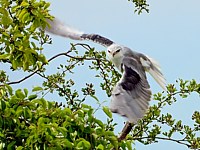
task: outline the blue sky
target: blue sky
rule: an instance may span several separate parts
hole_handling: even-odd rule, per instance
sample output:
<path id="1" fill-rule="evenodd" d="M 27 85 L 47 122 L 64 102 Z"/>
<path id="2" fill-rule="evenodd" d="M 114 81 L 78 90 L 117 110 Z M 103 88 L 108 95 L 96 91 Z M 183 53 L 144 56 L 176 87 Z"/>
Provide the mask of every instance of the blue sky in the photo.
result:
<path id="1" fill-rule="evenodd" d="M 133 9 L 134 7 L 132 3 L 127 0 L 100 0 L 96 1 L 92 0 L 86 0 L 82 1 L 78 0 L 61 0 L 57 1 L 53 0 L 48 0 L 51 4 L 51 14 L 68 24 L 86 33 L 97 33 L 111 39 L 116 42 L 126 46 L 136 51 L 141 52 L 150 56 L 157 60 L 161 66 L 168 83 L 174 83 L 179 77 L 186 80 L 195 78 L 199 83 L 200 79 L 199 59 L 200 55 L 200 8 L 199 10 L 200 1 L 196 0 L 169 0 L 161 1 L 157 0 L 149 1 L 150 7 L 150 13 L 143 13 L 140 15 L 135 14 Z M 165 113 L 167 112 L 172 113 L 173 117 L 178 119 L 182 119 L 184 123 L 192 124 L 190 119 L 194 110 L 200 110 L 199 96 L 193 94 L 189 99 L 183 100 L 179 99 L 179 101 L 172 106 L 167 107 L 162 111 Z M 68 50 L 70 42 L 77 43 L 73 41 L 52 35 L 53 39 L 53 45 L 46 47 L 45 51 L 44 51 L 48 58 L 58 53 Z M 158 143 L 146 146 L 136 143 L 136 149 L 142 150 L 177 149 L 185 150 L 188 148 L 171 142 L 160 142 Z M 78 86 L 82 86 L 85 82 L 81 82 L 87 77 L 88 82 L 98 83 L 95 78 L 88 78 L 91 74 L 84 72 L 84 68 L 80 68 L 74 76 L 74 78 L 79 78 L 77 82 Z M 161 91 L 161 89 L 152 78 L 148 76 L 152 91 L 155 93 Z M 41 83 L 40 79 L 36 76 L 31 80 L 23 84 L 31 87 Z M 115 121 L 119 124 L 115 132 L 120 132 L 123 124 L 121 117 L 115 115 Z M 51 63 L 52 66 L 61 63 L 66 63 L 65 59 L 60 59 Z M 104 48 L 96 44 L 90 42 L 86 42 L 100 50 L 104 50 Z M 104 93 L 99 99 L 105 100 L 109 100 Z M 97 94 L 102 95 L 102 91 L 98 90 Z M 17 76 L 11 76 L 11 79 L 15 80 Z M 51 69 L 50 69 L 49 73 L 57 72 Z M 97 115 L 101 120 L 101 115 Z M 20 86 L 24 88 L 22 83 Z M 81 72 L 82 77 L 79 76 Z M 38 83 L 35 82 L 36 79 Z"/>

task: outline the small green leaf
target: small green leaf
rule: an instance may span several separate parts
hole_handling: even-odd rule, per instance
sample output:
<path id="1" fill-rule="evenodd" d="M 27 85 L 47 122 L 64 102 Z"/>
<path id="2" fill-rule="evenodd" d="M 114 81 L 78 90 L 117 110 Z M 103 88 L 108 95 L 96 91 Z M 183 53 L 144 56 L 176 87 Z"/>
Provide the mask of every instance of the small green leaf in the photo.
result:
<path id="1" fill-rule="evenodd" d="M 28 89 L 25 88 L 24 91 L 26 97 L 28 94 Z"/>
<path id="2" fill-rule="evenodd" d="M 20 5 L 24 7 L 30 6 L 29 5 L 29 3 L 25 1 L 22 1 L 22 3 Z"/>
<path id="3" fill-rule="evenodd" d="M 23 148 L 24 147 L 20 146 L 19 147 L 18 146 L 16 150 L 23 150 Z"/>
<path id="4" fill-rule="evenodd" d="M 35 94 L 31 95 L 27 98 L 30 100 L 34 100 L 33 99 L 37 98 L 37 95 Z"/>
<path id="5" fill-rule="evenodd" d="M 99 102 L 98 98 L 94 95 L 89 95 L 96 100 L 98 102 Z"/>
<path id="6" fill-rule="evenodd" d="M 91 148 L 91 144 L 87 141 L 86 140 L 81 138 L 80 140 L 79 138 L 80 142 L 78 142 L 77 147 L 79 149 L 90 149 Z"/>
<path id="7" fill-rule="evenodd" d="M 115 136 L 114 132 L 112 131 L 107 131 L 104 133 L 108 136 Z"/>
<path id="8" fill-rule="evenodd" d="M 10 150 L 14 149 L 15 147 L 15 145 L 16 141 L 12 141 L 9 145 L 8 143 L 7 149 Z"/>
<path id="9" fill-rule="evenodd" d="M 41 87 L 37 86 L 33 88 L 32 91 L 32 92 L 41 91 L 44 89 Z"/>
<path id="10" fill-rule="evenodd" d="M 7 88 L 10 95 L 13 95 L 13 92 L 12 94 L 13 90 L 12 87 L 10 85 L 6 85 Z"/>
<path id="11" fill-rule="evenodd" d="M 18 116 L 22 116 L 21 115 L 23 111 L 23 107 L 22 106 L 18 106 L 16 111 L 16 115 Z"/>
<path id="12" fill-rule="evenodd" d="M 104 146 L 101 144 L 99 144 L 96 149 L 99 150 L 104 150 Z"/>
<path id="13" fill-rule="evenodd" d="M 128 150 L 132 150 L 132 145 L 130 141 L 126 141 L 126 143 Z"/>
<path id="14" fill-rule="evenodd" d="M 22 91 L 23 90 L 19 89 L 17 91 L 16 89 L 15 95 L 18 97 L 16 98 L 24 99 L 26 97 Z"/>
<path id="15" fill-rule="evenodd" d="M 104 106 L 103 109 L 104 113 L 110 118 L 112 118 L 112 113 L 108 107 Z"/>
<path id="16" fill-rule="evenodd" d="M 97 119 L 94 119 L 94 120 L 102 129 L 104 126 L 104 125 L 102 121 Z"/>
<path id="17" fill-rule="evenodd" d="M 10 55 L 11 54 L 3 54 L 1 55 L 0 56 L 0 60 L 4 60 L 9 59 Z"/>
<path id="18" fill-rule="evenodd" d="M 1 110 L 5 110 L 6 106 L 6 103 L 2 100 L 0 100 L 0 108 Z"/>
<path id="19" fill-rule="evenodd" d="M 111 143 L 115 148 L 116 149 L 118 149 L 118 142 L 117 137 L 113 136 L 110 136 L 109 139 Z"/>
<path id="20" fill-rule="evenodd" d="M 64 139 L 60 140 L 61 142 L 64 146 L 65 147 L 71 149 L 73 148 L 73 143 L 72 143 L 67 139 Z"/>
<path id="21" fill-rule="evenodd" d="M 25 119 L 32 118 L 32 114 L 30 109 L 27 107 L 25 107 L 24 110 L 24 117 Z"/>

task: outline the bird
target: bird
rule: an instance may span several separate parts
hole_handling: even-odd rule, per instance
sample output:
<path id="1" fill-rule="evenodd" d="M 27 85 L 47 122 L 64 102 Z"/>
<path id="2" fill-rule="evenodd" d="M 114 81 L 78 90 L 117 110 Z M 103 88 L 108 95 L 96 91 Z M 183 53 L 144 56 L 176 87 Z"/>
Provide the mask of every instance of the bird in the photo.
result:
<path id="1" fill-rule="evenodd" d="M 148 72 L 155 80 L 159 84 L 163 90 L 166 90 L 166 81 L 161 71 L 159 64 L 155 60 L 148 56 L 144 54 L 134 51 L 127 47 L 120 44 L 116 43 L 109 39 L 98 34 L 87 34 L 73 28 L 67 25 L 56 18 L 52 20 L 46 20 L 50 26 L 46 26 L 45 30 L 50 33 L 68 38 L 75 40 L 89 40 L 102 45 L 107 48 L 107 57 L 119 71 L 122 75 L 120 79 L 113 88 L 111 96 L 110 107 L 111 112 L 116 113 L 124 117 L 126 117 L 129 122 L 136 124 L 139 120 L 143 118 L 149 106 L 149 102 L 152 94 L 149 83 L 147 79 L 146 72 Z"/>

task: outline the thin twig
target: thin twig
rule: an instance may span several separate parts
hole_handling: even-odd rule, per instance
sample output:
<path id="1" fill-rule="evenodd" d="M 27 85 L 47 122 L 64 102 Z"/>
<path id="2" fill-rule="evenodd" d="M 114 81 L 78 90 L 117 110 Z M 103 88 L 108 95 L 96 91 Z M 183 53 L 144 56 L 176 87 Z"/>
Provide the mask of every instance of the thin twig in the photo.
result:
<path id="1" fill-rule="evenodd" d="M 184 146 L 190 147 L 190 145 L 186 143 L 183 142 L 187 142 L 187 140 L 183 140 L 183 139 L 178 140 L 170 138 L 160 137 L 155 137 L 155 139 L 162 140 L 166 140 L 175 142 L 181 144 L 186 145 Z M 131 140 L 136 140 L 149 139 L 149 137 L 136 137 L 138 138 L 134 138 Z"/>

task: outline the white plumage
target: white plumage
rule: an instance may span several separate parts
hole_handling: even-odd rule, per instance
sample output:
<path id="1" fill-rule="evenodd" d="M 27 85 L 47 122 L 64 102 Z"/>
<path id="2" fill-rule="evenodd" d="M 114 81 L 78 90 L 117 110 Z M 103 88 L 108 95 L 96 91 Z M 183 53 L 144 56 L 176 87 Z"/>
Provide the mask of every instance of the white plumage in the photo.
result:
<path id="1" fill-rule="evenodd" d="M 135 123 L 144 116 L 145 113 L 148 108 L 151 97 L 151 92 L 149 84 L 147 80 L 145 71 L 149 72 L 152 76 L 165 91 L 165 80 L 160 70 L 159 66 L 153 59 L 148 57 L 143 54 L 135 52 L 128 48 L 117 44 L 112 44 L 108 49 L 107 53 L 108 57 L 113 63 L 122 73 L 122 77 L 116 85 L 113 90 L 111 98 L 111 102 L 110 107 L 111 111 L 119 114 L 128 118 L 129 122 Z"/>
<path id="2" fill-rule="evenodd" d="M 51 20 L 47 20 L 48 24 L 49 22 L 50 27 L 47 26 L 45 30 L 48 32 L 52 33 L 53 34 L 69 38 L 75 40 L 82 40 L 81 35 L 84 33 L 82 32 L 77 30 L 69 26 L 68 26 L 56 18 L 55 17 L 53 21 Z"/>

